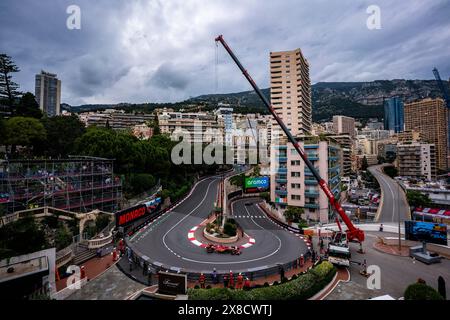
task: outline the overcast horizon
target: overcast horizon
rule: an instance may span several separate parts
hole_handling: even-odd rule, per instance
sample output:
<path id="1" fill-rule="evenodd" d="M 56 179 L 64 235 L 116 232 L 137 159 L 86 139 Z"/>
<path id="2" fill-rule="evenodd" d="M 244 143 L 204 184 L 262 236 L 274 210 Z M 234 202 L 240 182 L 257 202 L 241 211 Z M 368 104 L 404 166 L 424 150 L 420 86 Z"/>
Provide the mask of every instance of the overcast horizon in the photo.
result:
<path id="1" fill-rule="evenodd" d="M 21 70 L 13 79 L 20 84 L 20 90 L 34 92 L 34 77 L 41 69 L 57 74 L 62 83 L 62 102 L 72 105 L 159 102 L 174 102 L 205 94 L 240 92 L 252 89 L 225 51 L 219 45 L 217 73 L 218 85 L 216 92 L 215 51 L 214 38 L 221 33 L 259 86 L 266 89 L 269 85 L 269 52 L 300 48 L 309 62 L 312 83 L 323 82 L 352 82 L 400 79 L 434 80 L 432 69 L 437 66 L 444 80 L 450 77 L 450 0 L 436 0 L 426 4 L 424 0 L 398 1 L 379 0 L 302 1 L 288 0 L 273 2 L 259 0 L 233 1 L 144 0 L 138 1 L 101 0 L 94 2 L 84 0 L 20 1 L 4 0 L 0 3 L 0 19 L 4 22 L 0 32 L 1 52 L 10 55 Z M 69 30 L 65 24 L 69 16 L 65 11 L 70 4 L 81 8 L 81 29 Z M 378 5 L 381 11 L 381 30 L 370 30 L 365 23 L 370 15 L 366 10 L 369 5 Z"/>

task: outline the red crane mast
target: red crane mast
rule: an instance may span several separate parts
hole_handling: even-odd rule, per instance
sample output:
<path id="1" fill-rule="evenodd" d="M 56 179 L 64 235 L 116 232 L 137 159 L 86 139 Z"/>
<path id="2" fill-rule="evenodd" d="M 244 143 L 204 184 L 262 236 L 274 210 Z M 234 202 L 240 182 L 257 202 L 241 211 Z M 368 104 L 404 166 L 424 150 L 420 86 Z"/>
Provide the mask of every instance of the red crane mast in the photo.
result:
<path id="1" fill-rule="evenodd" d="M 214 39 L 216 42 L 220 42 L 244 75 L 266 107 L 287 136 L 289 141 L 290 141 L 317 181 L 320 187 L 328 198 L 330 203 L 339 215 L 348 228 L 346 231 L 348 240 L 353 241 L 363 242 L 365 237 L 364 232 L 360 229 L 355 227 L 331 191 L 324 179 L 322 179 L 317 171 L 308 158 L 304 151 L 300 147 L 298 142 L 290 132 L 289 130 L 280 118 L 247 71 L 243 66 L 225 41 L 222 35 L 220 35 Z"/>

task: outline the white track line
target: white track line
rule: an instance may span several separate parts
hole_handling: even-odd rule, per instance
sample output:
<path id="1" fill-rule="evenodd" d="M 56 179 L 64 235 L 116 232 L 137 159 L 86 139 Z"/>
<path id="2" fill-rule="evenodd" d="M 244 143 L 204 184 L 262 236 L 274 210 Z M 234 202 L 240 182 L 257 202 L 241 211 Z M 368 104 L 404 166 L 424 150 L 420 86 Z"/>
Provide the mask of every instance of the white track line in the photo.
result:
<path id="1" fill-rule="evenodd" d="M 203 198 L 201 202 L 184 217 L 180 220 L 167 231 L 162 238 L 164 246 L 169 250 L 171 250 L 169 246 L 167 244 L 165 240 L 168 234 L 183 221 L 188 217 L 197 209 L 201 206 L 207 197 L 211 184 L 217 180 L 212 180 L 208 185 L 207 189 Z M 197 186 L 194 188 L 197 188 L 198 184 Z"/>

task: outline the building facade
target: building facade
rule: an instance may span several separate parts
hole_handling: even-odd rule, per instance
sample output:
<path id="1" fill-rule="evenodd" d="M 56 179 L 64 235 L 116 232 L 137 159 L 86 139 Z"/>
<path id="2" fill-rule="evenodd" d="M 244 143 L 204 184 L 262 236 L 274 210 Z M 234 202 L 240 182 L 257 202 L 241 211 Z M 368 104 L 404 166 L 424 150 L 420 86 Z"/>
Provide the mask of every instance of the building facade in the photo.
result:
<path id="1" fill-rule="evenodd" d="M 276 208 L 282 211 L 288 206 L 295 206 L 304 208 L 305 213 L 304 218 L 311 221 L 319 221 L 325 223 L 330 221 L 332 210 L 330 210 L 328 198 L 321 190 L 311 171 L 306 166 L 291 143 L 272 146 L 271 159 L 271 201 L 275 204 Z M 331 190 L 338 200 L 340 196 L 340 180 L 341 172 L 338 145 L 327 141 L 318 141 L 318 137 L 314 137 L 316 141 L 299 141 L 300 147 L 305 150 L 308 158 L 319 172 L 322 178 L 327 181 Z"/>
<path id="2" fill-rule="evenodd" d="M 61 81 L 58 79 L 56 74 L 49 73 L 42 70 L 41 73 L 36 75 L 35 80 L 35 96 L 36 100 L 39 105 L 41 111 L 49 117 L 56 116 L 61 114 Z"/>
<path id="3" fill-rule="evenodd" d="M 424 178 L 430 180 L 436 178 L 436 169 L 435 146 L 432 144 L 419 143 L 403 144 L 397 144 L 397 157 L 399 172 L 400 176 L 416 178 Z"/>
<path id="4" fill-rule="evenodd" d="M 270 66 L 271 84 L 270 93 L 271 103 L 276 112 L 282 119 L 285 124 L 294 136 L 297 136 L 311 133 L 312 125 L 311 82 L 310 84 L 309 67 L 308 62 L 303 55 L 300 48 L 292 51 L 270 52 Z M 276 120 L 272 120 L 274 124 Z"/>
<path id="5" fill-rule="evenodd" d="M 195 113 L 169 112 L 164 112 L 158 115 L 158 122 L 161 133 L 168 133 L 174 140 L 178 140 L 182 137 L 186 138 L 188 143 L 210 143 L 215 142 L 219 144 L 224 144 L 224 129 L 223 125 L 220 125 L 213 114 L 203 112 Z"/>
<path id="6" fill-rule="evenodd" d="M 435 145 L 436 159 L 436 167 L 441 170 L 447 170 L 448 166 L 447 155 L 448 157 L 447 115 L 448 110 L 443 99 L 432 99 L 428 98 L 420 101 L 405 104 L 405 129 L 409 131 L 418 131 L 422 140 L 425 142 Z"/>
<path id="7" fill-rule="evenodd" d="M 404 107 L 402 99 L 397 97 L 393 97 L 385 100 L 384 103 L 384 130 L 394 131 L 395 133 L 404 132 Z"/>
<path id="8" fill-rule="evenodd" d="M 354 138 L 356 134 L 355 129 L 355 119 L 350 117 L 343 116 L 337 115 L 339 116 L 333 116 L 333 127 L 334 133 L 338 135 L 345 134 L 349 135 L 352 138 Z"/>

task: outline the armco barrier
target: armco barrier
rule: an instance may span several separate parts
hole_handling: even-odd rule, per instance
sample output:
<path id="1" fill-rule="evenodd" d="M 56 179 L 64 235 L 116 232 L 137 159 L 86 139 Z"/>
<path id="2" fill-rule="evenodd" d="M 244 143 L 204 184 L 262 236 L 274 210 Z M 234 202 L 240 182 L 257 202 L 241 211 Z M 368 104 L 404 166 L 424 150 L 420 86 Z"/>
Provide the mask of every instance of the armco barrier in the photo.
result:
<path id="1" fill-rule="evenodd" d="M 267 217 L 280 226 L 285 229 L 289 231 L 291 231 L 297 234 L 304 234 L 304 233 L 303 229 L 296 228 L 285 223 L 279 220 L 275 217 L 262 206 L 263 205 L 258 204 L 259 208 L 267 215 Z"/>
<path id="2" fill-rule="evenodd" d="M 152 274 L 156 274 L 160 271 L 165 272 L 173 272 L 187 275 L 188 281 L 193 282 L 198 282 L 201 272 L 205 275 L 207 283 L 212 283 L 212 276 L 213 270 L 204 269 L 198 270 L 186 269 L 168 265 L 152 260 L 127 242 L 128 239 L 124 239 L 130 251 L 130 260 L 133 261 L 133 269 L 137 268 L 141 269 L 150 267 Z M 247 277 L 252 281 L 257 279 L 266 278 L 280 273 L 280 269 L 282 266 L 285 272 L 286 272 L 298 266 L 299 258 L 296 259 L 287 263 L 261 266 L 256 268 L 240 269 L 232 270 L 235 278 L 241 273 Z M 225 270 L 216 270 L 218 276 L 219 282 L 222 282 L 223 277 L 225 274 L 229 275 L 229 269 Z M 308 251 L 304 256 L 305 261 L 310 258 L 310 253 Z M 127 273 L 127 271 L 121 268 L 123 273 Z"/>

